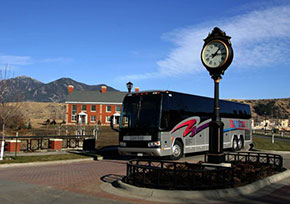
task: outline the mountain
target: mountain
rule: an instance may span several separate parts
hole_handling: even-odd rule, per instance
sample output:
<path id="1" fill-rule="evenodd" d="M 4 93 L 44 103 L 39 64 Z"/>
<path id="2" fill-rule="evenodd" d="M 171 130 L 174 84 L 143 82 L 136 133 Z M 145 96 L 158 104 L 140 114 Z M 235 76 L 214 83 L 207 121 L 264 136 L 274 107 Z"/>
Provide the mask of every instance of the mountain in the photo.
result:
<path id="1" fill-rule="evenodd" d="M 231 101 L 233 101 L 245 103 L 249 104 L 251 106 L 252 118 L 256 121 L 263 121 L 265 118 L 270 119 L 288 119 L 290 115 L 290 98 L 283 98 L 279 99 L 266 99 L 246 100 L 241 100 L 231 99 Z"/>
<path id="2" fill-rule="evenodd" d="M 68 86 L 73 85 L 75 90 L 100 90 L 103 85 L 107 86 L 107 91 L 119 91 L 105 84 L 93 85 L 89 85 L 82 83 L 76 81 L 69 78 L 61 78 L 46 84 L 38 81 L 29 77 L 22 76 L 18 77 L 0 81 L 0 87 L 7 87 L 4 95 L 4 99 L 6 102 L 17 101 L 23 101 L 46 102 L 64 102 L 68 94 Z M 0 94 L 1 96 L 1 91 Z"/>
<path id="3" fill-rule="evenodd" d="M 0 99 L 6 101 L 21 101 L 25 100 L 26 96 L 26 93 L 30 92 L 44 85 L 45 84 L 41 82 L 34 79 L 30 77 L 23 76 L 19 76 L 19 77 L 1 80 L 0 81 Z"/>

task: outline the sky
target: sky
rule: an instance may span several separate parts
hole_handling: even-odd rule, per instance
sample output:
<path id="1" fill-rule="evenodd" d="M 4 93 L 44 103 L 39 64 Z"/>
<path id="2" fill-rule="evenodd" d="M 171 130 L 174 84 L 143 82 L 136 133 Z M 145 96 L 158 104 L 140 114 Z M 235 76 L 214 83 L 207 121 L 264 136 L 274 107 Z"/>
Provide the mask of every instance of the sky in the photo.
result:
<path id="1" fill-rule="evenodd" d="M 202 65 L 200 57 L 203 41 L 216 25 L 230 36 L 234 52 L 234 57 L 231 65 L 226 71 L 220 83 L 220 97 L 226 99 L 255 99 L 286 98 L 290 96 L 290 0 L 234 0 L 204 1 L 184 0 L 51 0 L 47 1 L 33 0 L 0 0 L 1 9 L 0 16 L 0 69 L 8 66 L 13 76 L 28 76 L 45 83 L 64 77 L 68 77 L 90 85 L 106 84 L 122 91 L 126 91 L 126 83 L 130 81 L 141 90 L 169 90 L 211 97 L 214 93 L 214 84 L 206 69 Z"/>

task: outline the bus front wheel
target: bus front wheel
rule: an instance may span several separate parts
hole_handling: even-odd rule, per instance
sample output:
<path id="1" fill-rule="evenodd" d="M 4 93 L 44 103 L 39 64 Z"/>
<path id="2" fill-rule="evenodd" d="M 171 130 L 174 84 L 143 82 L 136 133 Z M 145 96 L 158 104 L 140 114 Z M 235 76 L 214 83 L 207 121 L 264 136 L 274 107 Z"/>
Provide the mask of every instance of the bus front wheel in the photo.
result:
<path id="1" fill-rule="evenodd" d="M 179 141 L 175 141 L 174 145 L 173 145 L 171 158 L 172 160 L 176 160 L 180 159 L 183 155 L 183 146 L 181 142 Z"/>

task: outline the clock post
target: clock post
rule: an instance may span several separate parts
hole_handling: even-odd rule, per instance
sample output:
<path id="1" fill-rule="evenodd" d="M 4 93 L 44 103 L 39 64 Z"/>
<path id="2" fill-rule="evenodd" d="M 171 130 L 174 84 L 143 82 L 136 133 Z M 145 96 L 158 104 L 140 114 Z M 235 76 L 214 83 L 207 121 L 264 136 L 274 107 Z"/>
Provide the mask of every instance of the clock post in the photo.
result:
<path id="1" fill-rule="evenodd" d="M 226 36 L 226 33 L 219 29 L 216 26 L 213 30 L 204 41 L 205 41 L 201 54 L 201 60 L 203 64 L 208 71 L 214 81 L 214 108 L 212 120 L 209 125 L 209 151 L 207 155 L 207 162 L 212 163 L 223 163 L 225 160 L 225 156 L 223 152 L 223 129 L 224 125 L 222 121 L 220 116 L 219 97 L 219 83 L 222 78 L 221 74 L 222 76 L 231 63 L 233 58 L 233 51 L 230 40 L 231 36 Z"/>

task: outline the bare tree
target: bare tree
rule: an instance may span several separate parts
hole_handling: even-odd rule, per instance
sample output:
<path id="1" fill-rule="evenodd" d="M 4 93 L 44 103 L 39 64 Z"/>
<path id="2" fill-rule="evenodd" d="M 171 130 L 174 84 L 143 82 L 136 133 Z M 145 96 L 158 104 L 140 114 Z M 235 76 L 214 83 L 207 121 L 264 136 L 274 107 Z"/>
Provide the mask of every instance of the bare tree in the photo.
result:
<path id="1" fill-rule="evenodd" d="M 8 126 L 8 128 L 14 127 L 20 125 L 23 121 L 23 116 L 20 111 L 20 110 L 22 103 L 18 102 L 9 103 L 6 99 L 11 98 L 12 94 L 10 80 L 9 81 L 10 70 L 7 64 L 2 71 L 0 68 L 0 124 L 2 124 L 2 134 L 1 151 L 0 160 L 3 160 L 5 130 Z M 17 101 L 21 101 L 21 96 L 12 96 L 18 99 L 17 100 Z"/>

